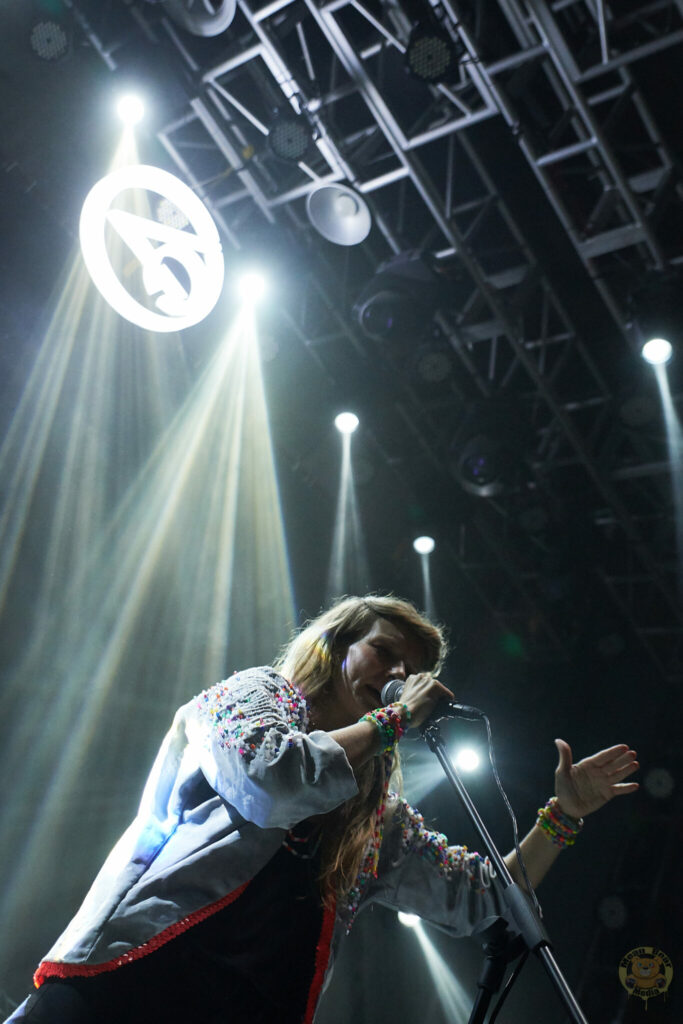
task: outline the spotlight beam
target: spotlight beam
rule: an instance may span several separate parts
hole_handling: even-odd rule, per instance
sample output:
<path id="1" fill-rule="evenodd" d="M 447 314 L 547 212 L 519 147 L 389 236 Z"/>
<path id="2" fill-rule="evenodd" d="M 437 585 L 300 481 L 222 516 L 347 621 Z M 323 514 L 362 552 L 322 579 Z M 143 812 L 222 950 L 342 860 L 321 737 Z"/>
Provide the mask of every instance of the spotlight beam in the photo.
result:
<path id="1" fill-rule="evenodd" d="M 185 354 L 176 337 L 131 336 L 130 330 L 90 286 L 81 260 L 76 257 L 0 452 L 0 473 L 7 483 L 0 511 L 0 609 L 5 625 L 28 608 L 32 632 L 16 642 L 18 651 L 0 697 L 0 712 L 13 726 L 0 753 L 3 777 L 17 779 L 11 798 L 3 804 L 0 857 L 5 867 L 0 954 L 6 962 L 13 953 L 13 936 L 44 898 L 48 881 L 37 884 L 45 865 L 71 857 L 75 887 L 84 887 L 91 873 L 94 846 L 119 832 L 135 803 L 150 737 L 167 728 L 169 710 L 226 672 L 227 664 L 262 663 L 293 628 L 294 614 L 282 519 L 252 312 L 243 308 L 196 382 L 190 381 Z M 72 848 L 78 813 L 89 799 L 97 802 L 98 836 L 87 848 Z M 137 162 L 131 134 L 126 131 L 112 166 Z M 50 727 L 40 731 L 35 711 Z M 33 808 L 29 827 L 24 808 Z"/>
<path id="2" fill-rule="evenodd" d="M 368 576 L 368 565 L 366 548 L 356 493 L 351 454 L 351 445 L 352 435 L 348 430 L 342 433 L 342 456 L 339 487 L 332 545 L 327 584 L 327 597 L 329 601 L 347 592 L 355 592 L 366 588 Z M 347 416 L 354 414 L 341 414 Z"/>

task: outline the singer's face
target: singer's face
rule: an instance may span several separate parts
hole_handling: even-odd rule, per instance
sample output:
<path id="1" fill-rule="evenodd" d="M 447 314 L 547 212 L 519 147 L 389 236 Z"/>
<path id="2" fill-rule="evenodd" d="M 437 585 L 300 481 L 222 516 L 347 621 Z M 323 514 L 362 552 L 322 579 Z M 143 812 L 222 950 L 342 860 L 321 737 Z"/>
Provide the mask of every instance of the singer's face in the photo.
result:
<path id="1" fill-rule="evenodd" d="M 420 642 L 411 634 L 386 619 L 377 619 L 364 635 L 348 647 L 335 687 L 333 699 L 339 723 L 345 725 L 354 723 L 360 716 L 382 705 L 381 692 L 385 684 L 394 678 L 404 680 L 410 675 L 420 671 L 424 659 Z"/>

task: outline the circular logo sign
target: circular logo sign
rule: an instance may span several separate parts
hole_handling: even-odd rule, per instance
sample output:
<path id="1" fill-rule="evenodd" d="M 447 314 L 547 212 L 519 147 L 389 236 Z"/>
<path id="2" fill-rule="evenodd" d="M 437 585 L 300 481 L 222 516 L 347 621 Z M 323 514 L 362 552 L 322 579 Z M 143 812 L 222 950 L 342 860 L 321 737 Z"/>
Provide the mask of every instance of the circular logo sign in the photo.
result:
<path id="1" fill-rule="evenodd" d="M 623 957 L 619 965 L 619 977 L 622 984 L 630 995 L 634 995 L 646 1001 L 663 994 L 667 991 L 673 977 L 673 968 L 670 958 L 661 950 L 651 946 L 643 946 L 632 950 Z"/>
<path id="2" fill-rule="evenodd" d="M 121 168 L 102 179 L 90 190 L 82 208 L 79 230 L 82 254 L 91 278 L 107 302 L 125 319 L 149 331 L 158 332 L 178 331 L 198 323 L 214 308 L 223 287 L 224 263 L 219 233 L 206 207 L 189 187 L 173 175 L 154 166 L 138 165 Z M 189 226 L 182 229 L 168 225 L 131 211 L 139 200 L 133 190 L 155 193 L 180 211 Z M 130 287 L 123 283 L 124 276 L 130 278 Z"/>

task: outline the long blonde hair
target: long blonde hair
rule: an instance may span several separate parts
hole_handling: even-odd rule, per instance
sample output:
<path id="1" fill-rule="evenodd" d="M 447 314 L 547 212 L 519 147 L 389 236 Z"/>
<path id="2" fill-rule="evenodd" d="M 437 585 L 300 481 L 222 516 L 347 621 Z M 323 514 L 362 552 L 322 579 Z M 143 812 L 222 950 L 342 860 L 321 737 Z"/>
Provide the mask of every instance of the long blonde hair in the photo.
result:
<path id="1" fill-rule="evenodd" d="M 437 674 L 448 651 L 443 628 L 431 622 L 408 601 L 391 596 L 369 595 L 362 597 L 344 597 L 303 627 L 283 650 L 275 667 L 302 690 L 312 705 L 322 702 L 336 684 L 348 647 L 367 633 L 377 619 L 386 619 L 417 640 L 422 653 L 419 669 Z M 359 793 L 327 815 L 322 826 L 320 885 L 324 903 L 329 906 L 336 899 L 344 899 L 354 885 L 368 844 L 374 833 L 378 805 L 385 783 L 383 758 L 375 757 L 355 772 Z M 394 773 L 401 774 L 397 752 L 394 759 Z"/>

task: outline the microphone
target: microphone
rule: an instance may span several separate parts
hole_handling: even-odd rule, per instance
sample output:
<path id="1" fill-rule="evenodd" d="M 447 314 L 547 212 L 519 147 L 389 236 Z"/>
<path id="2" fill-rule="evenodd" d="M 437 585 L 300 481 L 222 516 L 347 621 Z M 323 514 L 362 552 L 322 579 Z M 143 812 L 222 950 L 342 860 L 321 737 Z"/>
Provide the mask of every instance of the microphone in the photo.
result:
<path id="1" fill-rule="evenodd" d="M 438 701 L 428 719 L 449 718 L 459 718 L 469 720 L 478 720 L 484 718 L 484 713 L 478 708 L 442 699 Z M 405 684 L 404 680 L 390 680 L 382 689 L 381 696 L 384 706 L 400 700 Z"/>

